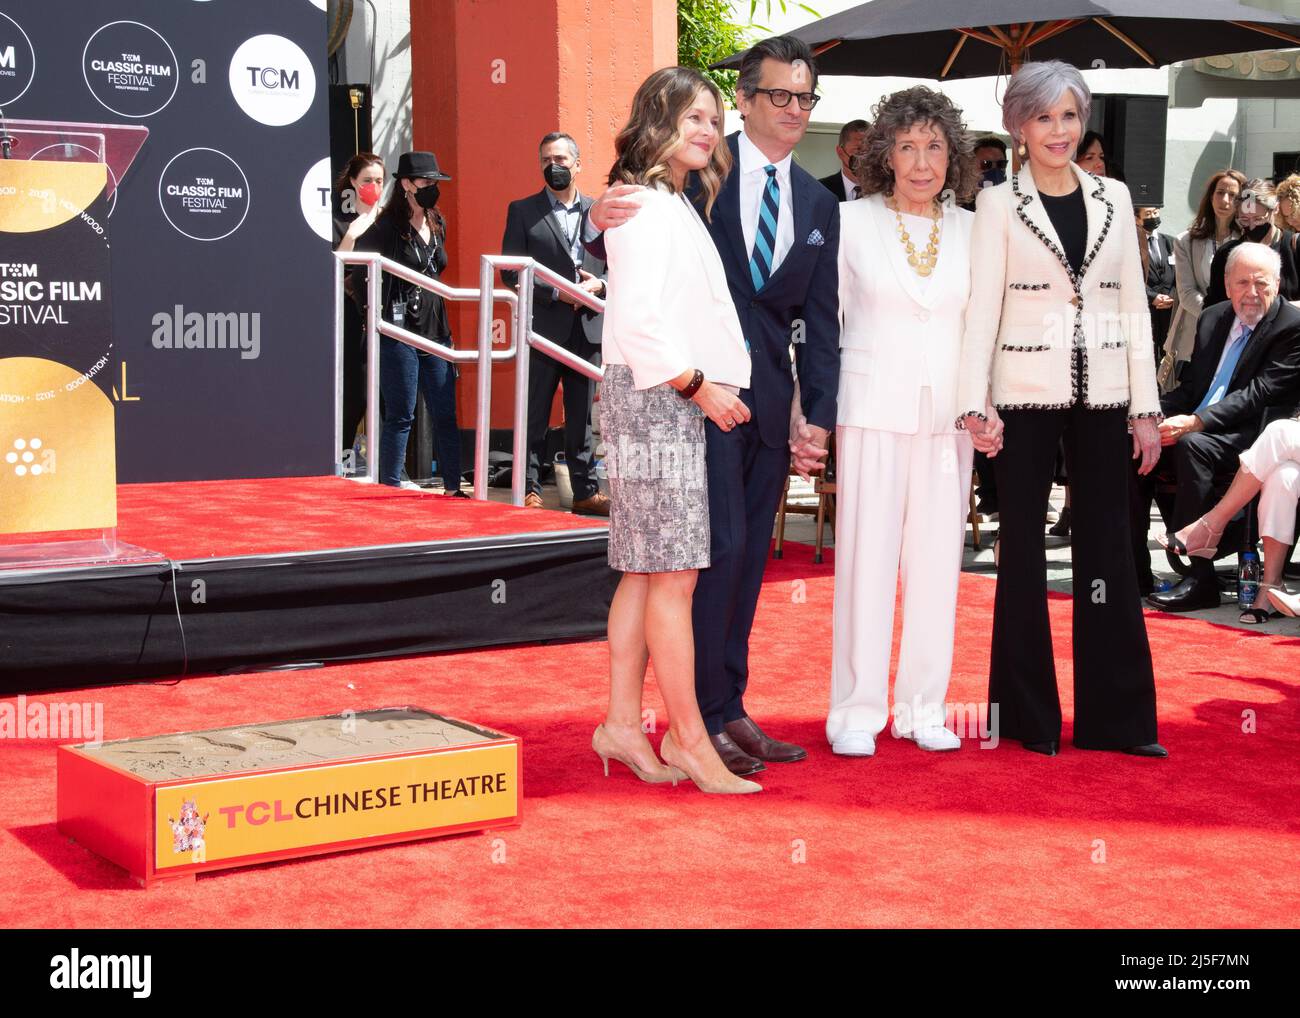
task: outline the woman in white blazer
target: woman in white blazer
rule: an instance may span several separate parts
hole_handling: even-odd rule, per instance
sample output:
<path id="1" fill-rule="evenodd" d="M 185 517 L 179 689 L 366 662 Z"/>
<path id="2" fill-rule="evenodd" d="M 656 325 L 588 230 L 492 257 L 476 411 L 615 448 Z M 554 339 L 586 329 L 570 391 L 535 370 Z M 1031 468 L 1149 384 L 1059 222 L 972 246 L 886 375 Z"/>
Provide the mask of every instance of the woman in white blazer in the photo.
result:
<path id="1" fill-rule="evenodd" d="M 891 734 L 931 751 L 958 749 L 961 740 L 945 726 L 964 524 L 973 457 L 972 441 L 955 427 L 963 319 L 970 288 L 970 213 L 956 206 L 974 191 L 978 178 L 961 112 L 942 94 L 919 85 L 885 97 L 875 109 L 864 152 L 855 160 L 865 198 L 842 204 L 839 279 L 842 326 L 836 450 L 838 495 L 831 705 L 826 728 L 833 753 L 869 757 L 890 716 L 888 693 L 896 585 L 902 581 L 903 621 Z"/>
<path id="2" fill-rule="evenodd" d="M 1061 717 L 1047 604 L 1043 522 L 1058 442 L 1063 438 L 1073 502 L 1074 745 L 1079 748 L 1119 750 L 1145 756 L 1166 756 L 1157 742 L 1154 678 L 1129 536 L 1128 497 L 1132 459 L 1148 474 L 1159 457 L 1159 407 L 1149 315 L 1129 192 L 1120 181 L 1092 176 L 1072 162 L 1092 96 L 1077 69 L 1059 61 L 1024 63 L 1007 84 L 1002 119 L 1025 165 L 1006 182 L 980 193 L 972 233 L 972 292 L 966 313 L 958 401 L 963 425 L 977 435 L 1000 433 L 1004 444 L 995 461 L 999 494 L 1001 550 L 995 604 L 988 703 L 998 705 L 1000 734 L 1048 756 L 1059 750 Z"/>
<path id="3" fill-rule="evenodd" d="M 1158 380 L 1162 393 L 1177 388 L 1180 367 L 1190 361 L 1195 341 L 1197 324 L 1210 283 L 1210 268 L 1218 248 L 1240 235 L 1235 221 L 1238 196 L 1248 183 L 1245 175 L 1233 168 L 1214 173 L 1207 183 L 1194 220 L 1190 227 L 1176 238 L 1173 249 L 1177 303 L 1171 322 L 1165 353 L 1158 372 Z"/>
<path id="4" fill-rule="evenodd" d="M 653 73 L 635 93 L 629 121 L 616 140 L 617 157 L 608 182 L 647 185 L 636 197 L 642 208 L 622 226 L 606 233 L 608 295 L 602 341 L 605 374 L 601 389 L 601 422 L 610 480 L 611 512 L 608 554 L 610 565 L 623 573 L 609 613 L 610 701 L 605 721 L 594 731 L 592 745 L 608 772 L 608 759 L 617 759 L 645 781 L 677 780 L 684 772 L 703 792 L 756 793 L 762 786 L 731 774 L 718 756 L 703 724 L 695 694 L 692 599 L 697 570 L 711 564 L 704 426 L 706 416 L 725 431 L 750 418 L 737 393 L 750 384 L 750 360 L 719 255 L 701 216 L 685 193 L 688 174 L 697 173 L 703 214 L 708 216 L 730 166 L 730 150 L 721 140 L 722 99 L 717 87 L 695 70 L 672 66 Z M 647 662 L 651 658 L 670 721 L 662 743 L 663 767 L 642 730 L 642 694 Z"/>

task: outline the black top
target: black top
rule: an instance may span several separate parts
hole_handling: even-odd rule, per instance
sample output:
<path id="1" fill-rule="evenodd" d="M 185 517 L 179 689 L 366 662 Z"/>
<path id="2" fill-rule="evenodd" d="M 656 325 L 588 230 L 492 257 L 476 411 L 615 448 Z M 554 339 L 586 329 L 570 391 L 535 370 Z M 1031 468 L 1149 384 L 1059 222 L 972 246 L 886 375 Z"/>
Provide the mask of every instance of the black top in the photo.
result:
<path id="1" fill-rule="evenodd" d="M 1281 263 L 1279 295 L 1286 301 L 1300 300 L 1300 268 L 1297 264 L 1296 248 L 1298 234 L 1283 229 L 1276 240 L 1269 245 L 1280 255 Z M 1208 308 L 1227 299 L 1225 272 L 1227 257 L 1234 248 L 1245 241 L 1245 237 L 1236 237 L 1217 249 L 1211 264 L 1210 282 L 1203 306 Z"/>
<path id="2" fill-rule="evenodd" d="M 356 251 L 374 251 L 420 272 L 437 278 L 445 270 L 448 260 L 444 244 L 437 239 L 436 233 L 431 233 L 431 243 L 426 244 L 417 231 L 405 223 L 403 232 L 394 228 L 389 217 L 381 216 L 358 240 L 355 246 Z M 385 273 L 382 288 L 384 320 L 393 321 L 393 307 L 396 302 L 406 301 L 404 328 L 428 338 L 443 339 L 451 336 L 444 301 L 437 295 Z M 364 266 L 360 266 L 353 290 L 363 297 L 365 292 Z"/>
<path id="3" fill-rule="evenodd" d="M 1039 192 L 1040 199 L 1061 241 L 1068 262 L 1076 277 L 1080 272 L 1086 253 L 1087 233 L 1087 218 L 1082 186 L 1063 196 L 1053 196 Z"/>

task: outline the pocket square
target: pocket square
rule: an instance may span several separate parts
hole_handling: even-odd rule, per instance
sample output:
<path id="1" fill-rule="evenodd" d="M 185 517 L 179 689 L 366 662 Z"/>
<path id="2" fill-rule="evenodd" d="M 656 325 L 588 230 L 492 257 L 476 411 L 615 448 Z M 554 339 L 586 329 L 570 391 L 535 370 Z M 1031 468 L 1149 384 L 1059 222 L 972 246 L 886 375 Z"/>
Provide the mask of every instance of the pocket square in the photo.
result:
<path id="1" fill-rule="evenodd" d="M 810 246 L 823 246 L 825 242 L 824 237 L 819 229 L 814 229 L 808 236 L 806 244 Z"/>

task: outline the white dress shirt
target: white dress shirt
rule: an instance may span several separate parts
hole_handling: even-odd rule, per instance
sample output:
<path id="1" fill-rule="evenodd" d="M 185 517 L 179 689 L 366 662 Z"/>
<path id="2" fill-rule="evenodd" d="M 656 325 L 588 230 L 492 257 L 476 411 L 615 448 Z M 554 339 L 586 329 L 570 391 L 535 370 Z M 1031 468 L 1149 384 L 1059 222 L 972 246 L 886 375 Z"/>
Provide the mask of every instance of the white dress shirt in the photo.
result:
<path id="1" fill-rule="evenodd" d="M 854 180 L 846 175 L 841 171 L 841 177 L 845 192 L 846 200 L 851 201 L 861 196 L 859 194 L 855 195 L 855 188 L 860 188 L 860 185 Z"/>
<path id="2" fill-rule="evenodd" d="M 738 138 L 739 159 L 740 215 L 747 257 L 752 257 L 762 196 L 769 177 L 764 168 L 772 162 L 753 144 L 743 129 Z M 776 163 L 776 177 L 780 194 L 778 221 L 771 270 L 775 272 L 794 243 L 794 231 L 790 173 L 791 155 Z"/>

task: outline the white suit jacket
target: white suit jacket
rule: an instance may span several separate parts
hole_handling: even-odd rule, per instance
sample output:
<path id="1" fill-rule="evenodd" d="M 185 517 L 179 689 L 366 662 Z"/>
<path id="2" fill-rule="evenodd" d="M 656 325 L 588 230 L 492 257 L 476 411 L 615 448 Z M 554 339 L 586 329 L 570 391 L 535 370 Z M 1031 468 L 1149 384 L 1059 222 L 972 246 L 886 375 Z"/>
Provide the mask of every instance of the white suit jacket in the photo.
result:
<path id="1" fill-rule="evenodd" d="M 604 233 L 608 265 L 607 298 L 601 351 L 605 364 L 625 364 L 632 370 L 635 387 L 643 390 L 665 382 L 690 369 L 700 369 L 707 380 L 740 388 L 750 387 L 750 359 L 720 257 L 706 225 L 684 196 L 649 188 L 634 195 L 642 207 L 627 223 Z"/>
<path id="2" fill-rule="evenodd" d="M 958 376 L 961 353 L 963 320 L 970 288 L 970 232 L 974 214 L 951 205 L 943 208 L 939 259 L 923 293 L 921 279 L 910 266 L 898 237 L 895 213 L 886 206 L 883 195 L 877 194 L 841 204 L 841 236 L 839 252 L 839 288 L 842 330 L 837 424 L 913 435 L 920 430 L 920 396 L 923 385 L 931 388 L 932 420 L 924 422 L 924 429 L 934 434 L 956 431 Z M 923 247 L 927 240 L 909 226 L 914 246 Z"/>
<path id="3" fill-rule="evenodd" d="M 1132 231 L 1133 211 L 1128 189 L 1119 181 L 1095 176 L 1069 164 L 1082 187 L 1087 219 L 1087 252 L 1078 279 L 1069 267 L 1060 239 L 1041 202 L 1028 165 L 1003 183 L 980 191 L 972 232 L 972 293 L 966 309 L 958 413 L 984 412 L 987 399 L 1000 409 L 1065 408 L 1080 400 L 1090 409 L 1128 408 L 1130 418 L 1160 416 L 1149 313 L 1139 250 Z M 1082 374 L 1075 375 L 1074 335 L 1082 335 L 1085 350 Z"/>

